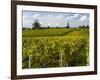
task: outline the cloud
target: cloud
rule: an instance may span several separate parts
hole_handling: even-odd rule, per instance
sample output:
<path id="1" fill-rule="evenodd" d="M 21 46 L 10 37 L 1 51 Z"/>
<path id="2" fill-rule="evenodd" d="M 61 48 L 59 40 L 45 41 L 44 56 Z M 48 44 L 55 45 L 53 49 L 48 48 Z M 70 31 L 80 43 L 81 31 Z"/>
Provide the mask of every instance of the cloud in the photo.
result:
<path id="1" fill-rule="evenodd" d="M 56 26 L 60 26 L 61 27 L 65 25 L 66 23 L 66 22 L 63 16 L 55 15 L 57 16 L 52 15 L 50 16 L 43 16 L 39 19 L 40 23 L 44 26 L 52 26 L 50 27 Z"/>
<path id="2" fill-rule="evenodd" d="M 42 15 L 38 14 L 34 14 L 32 17 L 32 18 L 36 18 L 35 19 L 40 17 Z"/>
<path id="3" fill-rule="evenodd" d="M 32 20 L 32 17 L 28 15 L 23 15 L 23 20 Z"/>
<path id="4" fill-rule="evenodd" d="M 54 24 L 57 26 L 58 26 L 61 24 L 59 23 Z"/>
<path id="5" fill-rule="evenodd" d="M 56 26 L 64 26 L 66 23 L 64 15 L 58 14 L 59 15 L 55 14 L 46 14 L 48 15 L 43 15 L 38 19 L 42 26 L 53 26 L 51 27 Z"/>
<path id="6" fill-rule="evenodd" d="M 67 22 L 68 20 L 71 27 L 76 27 L 80 25 L 88 25 L 89 24 L 88 20 L 89 22 L 89 18 L 88 14 L 81 13 L 83 14 L 79 13 L 60 13 L 46 12 L 30 12 L 32 13 L 28 12 L 27 11 L 27 15 L 26 12 L 24 12 L 23 17 L 23 26 L 26 27 L 32 27 L 32 24 L 36 19 L 40 21 L 38 22 L 42 25 L 40 26 L 48 27 L 46 26 L 54 27 L 58 26 L 56 27 L 65 27 L 67 24 Z"/>
<path id="7" fill-rule="evenodd" d="M 31 28 L 32 26 L 33 20 L 29 19 L 25 19 L 24 21 L 23 19 L 23 27 L 26 27 Z"/>
<path id="8" fill-rule="evenodd" d="M 65 19 L 67 22 L 67 20 L 71 20 L 72 18 L 72 16 L 70 16 Z"/>
<path id="9" fill-rule="evenodd" d="M 64 18 L 64 16 L 62 15 L 57 15 L 56 18 L 59 19 Z"/>
<path id="10" fill-rule="evenodd" d="M 68 17 L 64 20 L 72 20 L 80 16 L 78 15 L 80 14 L 75 14 L 73 15 Z"/>
<path id="11" fill-rule="evenodd" d="M 23 15 L 23 20 L 30 19 L 30 16 L 27 15 Z"/>
<path id="12" fill-rule="evenodd" d="M 80 15 L 79 14 L 75 14 L 71 17 L 76 18 Z"/>
<path id="13" fill-rule="evenodd" d="M 79 20 L 84 21 L 88 19 L 88 17 L 86 15 L 79 18 L 81 19 Z"/>

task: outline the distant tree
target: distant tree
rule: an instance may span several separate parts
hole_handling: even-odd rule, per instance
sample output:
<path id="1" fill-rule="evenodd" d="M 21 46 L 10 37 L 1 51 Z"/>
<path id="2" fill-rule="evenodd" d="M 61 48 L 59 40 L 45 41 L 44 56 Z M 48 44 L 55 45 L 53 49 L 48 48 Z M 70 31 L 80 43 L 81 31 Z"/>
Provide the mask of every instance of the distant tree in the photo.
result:
<path id="1" fill-rule="evenodd" d="M 89 28 L 89 25 L 87 25 L 86 28 Z"/>
<path id="2" fill-rule="evenodd" d="M 26 27 L 28 28 L 24 27 L 23 26 L 22 30 L 31 30 L 31 28 L 30 28 Z"/>
<path id="3" fill-rule="evenodd" d="M 89 25 L 81 25 L 83 26 L 79 26 L 79 28 L 89 28 Z"/>
<path id="4" fill-rule="evenodd" d="M 32 27 L 32 29 L 40 29 L 41 27 L 41 25 L 38 20 L 35 20 L 35 22 L 33 22 Z"/>
<path id="5" fill-rule="evenodd" d="M 50 26 L 47 26 L 47 28 L 50 28 Z"/>
<path id="6" fill-rule="evenodd" d="M 23 27 L 22 30 L 23 30 L 27 29 Z"/>
<path id="7" fill-rule="evenodd" d="M 58 28 L 57 25 L 56 28 Z"/>
<path id="8" fill-rule="evenodd" d="M 82 26 L 79 26 L 80 29 Z"/>
<path id="9" fill-rule="evenodd" d="M 66 28 L 70 28 L 69 23 L 69 22 L 68 20 Z"/>
<path id="10" fill-rule="evenodd" d="M 79 28 L 83 28 L 83 24 L 82 26 L 79 26 Z"/>
<path id="11" fill-rule="evenodd" d="M 84 26 L 83 24 L 82 28 L 86 28 L 85 24 Z"/>

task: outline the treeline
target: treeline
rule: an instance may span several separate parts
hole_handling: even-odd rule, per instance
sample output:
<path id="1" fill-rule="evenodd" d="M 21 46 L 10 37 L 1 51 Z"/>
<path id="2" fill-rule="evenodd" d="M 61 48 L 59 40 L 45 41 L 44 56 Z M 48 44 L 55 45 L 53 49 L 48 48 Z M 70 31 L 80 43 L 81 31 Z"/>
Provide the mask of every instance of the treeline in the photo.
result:
<path id="1" fill-rule="evenodd" d="M 22 30 L 31 29 L 42 29 L 55 28 L 61 28 L 63 27 L 57 27 L 59 26 L 54 27 L 48 26 L 42 26 L 39 21 L 40 20 L 35 20 L 32 25 L 32 28 L 27 28 L 23 27 Z M 76 28 L 89 28 L 89 25 L 81 25 L 83 26 L 79 26 Z M 69 22 L 66 23 L 68 24 L 64 27 L 62 28 L 73 28 L 71 27 L 70 27 Z M 74 26 L 74 28 L 75 28 L 75 27 Z"/>
<path id="2" fill-rule="evenodd" d="M 79 26 L 79 28 L 89 28 L 89 25 L 81 25 L 83 26 Z"/>

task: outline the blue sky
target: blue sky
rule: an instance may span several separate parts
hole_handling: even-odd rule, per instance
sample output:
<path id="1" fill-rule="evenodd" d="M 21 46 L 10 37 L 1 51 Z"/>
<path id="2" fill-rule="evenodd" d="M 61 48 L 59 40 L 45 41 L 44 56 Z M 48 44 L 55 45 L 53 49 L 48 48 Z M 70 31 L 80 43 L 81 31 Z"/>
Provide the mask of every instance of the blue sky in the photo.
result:
<path id="1" fill-rule="evenodd" d="M 77 27 L 83 25 L 89 25 L 89 19 L 90 17 L 88 13 L 76 13 L 62 12 L 46 12 L 32 11 L 22 11 L 23 26 L 24 27 L 28 28 L 32 28 L 32 23 L 36 20 L 38 20 L 40 22 L 41 26 L 48 27 L 46 26 L 57 27 L 63 27 L 67 26 L 67 22 L 69 22 L 70 27 Z"/>

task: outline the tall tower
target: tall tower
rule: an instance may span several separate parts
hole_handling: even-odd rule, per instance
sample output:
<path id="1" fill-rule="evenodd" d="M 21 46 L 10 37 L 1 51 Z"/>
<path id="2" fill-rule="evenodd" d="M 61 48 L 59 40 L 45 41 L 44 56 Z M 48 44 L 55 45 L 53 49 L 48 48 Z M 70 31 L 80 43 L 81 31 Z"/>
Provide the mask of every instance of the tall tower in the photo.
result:
<path id="1" fill-rule="evenodd" d="M 69 20 L 67 23 L 67 26 L 65 27 L 70 28 L 69 25 Z"/>

